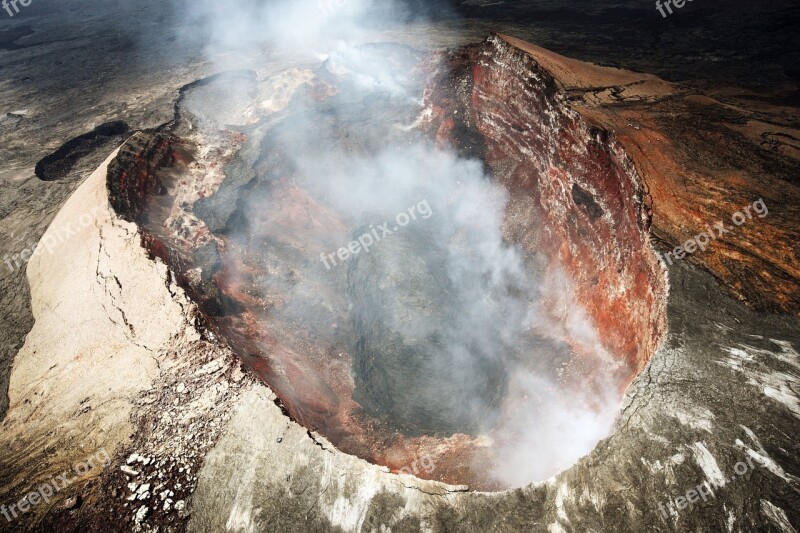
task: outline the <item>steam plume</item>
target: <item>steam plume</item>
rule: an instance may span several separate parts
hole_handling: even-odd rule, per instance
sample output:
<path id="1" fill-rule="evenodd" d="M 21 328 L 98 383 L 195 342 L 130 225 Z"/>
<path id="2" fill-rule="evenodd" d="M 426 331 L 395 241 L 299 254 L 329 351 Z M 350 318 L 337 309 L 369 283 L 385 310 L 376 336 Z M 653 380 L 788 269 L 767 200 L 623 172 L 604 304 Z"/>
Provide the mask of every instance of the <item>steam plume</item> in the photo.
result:
<path id="1" fill-rule="evenodd" d="M 261 179 L 274 184 L 286 176 L 332 213 L 337 213 L 347 231 L 292 235 L 291 246 L 308 257 L 300 279 L 319 280 L 328 275 L 316 257 L 344 245 L 366 227 L 394 220 L 398 213 L 425 200 L 435 216 L 415 221 L 398 240 L 422 233 L 429 248 L 418 252 L 424 260 L 415 264 L 422 270 L 437 262 L 441 285 L 434 291 L 422 291 L 417 299 L 429 299 L 432 307 L 416 306 L 412 312 L 434 311 L 397 322 L 400 311 L 390 307 L 410 300 L 408 286 L 402 282 L 382 287 L 379 325 L 404 339 L 439 339 L 440 343 L 419 343 L 426 357 L 418 362 L 427 375 L 408 375 L 409 383 L 389 383 L 398 390 L 416 380 L 430 398 L 446 398 L 458 388 L 469 391 L 486 390 L 486 368 L 502 377 L 489 383 L 501 393 L 485 401 L 458 402 L 465 418 L 475 421 L 474 432 L 503 435 L 497 439 L 493 475 L 504 484 L 520 485 L 547 477 L 568 466 L 608 434 L 617 408 L 614 387 L 599 374 L 592 392 L 566 390 L 555 367 L 568 360 L 569 348 L 557 337 L 548 341 L 535 332 L 559 330 L 597 353 L 600 360 L 609 360 L 588 318 L 571 295 L 566 277 L 545 279 L 516 248 L 504 241 L 503 229 L 507 192 L 491 181 L 481 162 L 461 158 L 453 150 L 436 148 L 420 136 L 409 142 L 409 127 L 423 110 L 413 67 L 421 55 L 413 50 L 381 46 L 355 46 L 366 36 L 409 19 L 414 14 L 399 2 L 284 0 L 269 2 L 246 0 L 230 4 L 203 0 L 190 3 L 190 21 L 208 36 L 208 58 L 221 70 L 238 67 L 241 55 L 267 54 L 277 49 L 324 62 L 324 72 L 361 96 L 355 101 L 345 95 L 330 99 L 322 109 L 295 102 L 270 142 L 282 146 L 283 157 L 279 162 L 262 154 Z M 342 118 L 366 101 L 377 102 L 369 129 L 356 138 L 341 139 Z M 255 194 L 248 199 L 243 226 L 281 208 L 283 198 L 272 189 L 269 194 Z M 391 276 L 400 276 L 404 269 L 390 266 L 409 264 L 408 247 L 377 243 L 374 253 Z M 299 289 L 287 282 L 279 288 L 288 293 L 285 313 L 310 324 L 319 310 L 303 304 Z M 413 404 L 422 418 L 439 418 L 453 406 Z M 564 305 L 561 320 L 542 304 L 556 299 Z M 432 375 L 445 393 L 428 391 L 437 383 L 422 383 Z M 240 102 L 243 95 L 231 95 L 227 102 Z M 333 275 L 345 275 L 349 266 Z M 596 395 L 598 389 L 613 393 Z M 418 49 L 430 48 L 422 41 Z"/>

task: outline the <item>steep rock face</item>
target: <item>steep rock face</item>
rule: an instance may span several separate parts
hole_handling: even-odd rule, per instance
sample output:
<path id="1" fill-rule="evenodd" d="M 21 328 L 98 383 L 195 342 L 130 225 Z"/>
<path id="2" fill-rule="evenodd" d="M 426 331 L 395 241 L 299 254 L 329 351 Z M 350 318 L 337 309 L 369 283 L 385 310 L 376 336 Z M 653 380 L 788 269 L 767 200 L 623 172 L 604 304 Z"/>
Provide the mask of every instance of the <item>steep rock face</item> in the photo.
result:
<path id="1" fill-rule="evenodd" d="M 505 226 L 507 238 L 524 246 L 531 255 L 542 250 L 549 263 L 548 272 L 555 280 L 560 266 L 571 280 L 579 301 L 584 303 L 610 353 L 622 355 L 631 368 L 631 376 L 646 365 L 665 329 L 665 302 L 666 286 L 663 270 L 649 244 L 650 214 L 648 191 L 619 143 L 603 130 L 592 126 L 569 107 L 553 76 L 527 54 L 496 35 L 479 45 L 460 49 L 445 58 L 427 94 L 434 112 L 427 127 L 436 132 L 437 140 L 454 144 L 463 154 L 479 154 L 499 181 L 512 193 Z"/>
<path id="2" fill-rule="evenodd" d="M 158 169 L 171 163 L 173 158 L 172 148 L 168 135 L 138 133 L 122 146 L 119 156 L 112 161 L 108 168 L 107 181 L 110 202 L 113 208 L 127 220 L 132 221 L 137 213 L 142 213 L 148 198 L 163 194 L 163 187 L 158 179 Z"/>
<path id="3" fill-rule="evenodd" d="M 572 279 L 579 300 L 585 304 L 610 352 L 623 355 L 637 372 L 643 368 L 656 349 L 665 328 L 666 281 L 663 272 L 649 244 L 650 217 L 646 189 L 621 147 L 607 132 L 590 126 L 579 115 L 568 108 L 562 96 L 555 96 L 554 79 L 525 54 L 498 38 L 489 40 L 490 48 L 482 52 L 475 70 L 473 96 L 478 126 L 487 138 L 487 161 L 495 168 L 509 169 L 501 177 L 511 190 L 524 189 L 532 201 L 542 205 L 543 227 L 549 228 L 540 241 L 541 246 L 556 253 Z"/>
<path id="4" fill-rule="evenodd" d="M 530 57 L 557 78 L 556 86 L 586 121 L 613 133 L 647 186 L 652 215 L 652 232 L 668 265 L 685 260 L 711 272 L 724 288 L 756 310 L 800 315 L 800 249 L 796 245 L 800 237 L 800 188 L 797 181 L 800 156 L 792 144 L 800 135 L 800 113 L 793 107 L 768 105 L 759 94 L 733 87 L 716 87 L 703 92 L 673 85 L 651 75 L 598 66 L 570 59 L 512 37 L 502 36 L 503 40 Z M 702 250 L 675 250 L 698 236 L 710 242 Z M 752 207 L 760 198 L 770 214 L 756 214 Z"/>

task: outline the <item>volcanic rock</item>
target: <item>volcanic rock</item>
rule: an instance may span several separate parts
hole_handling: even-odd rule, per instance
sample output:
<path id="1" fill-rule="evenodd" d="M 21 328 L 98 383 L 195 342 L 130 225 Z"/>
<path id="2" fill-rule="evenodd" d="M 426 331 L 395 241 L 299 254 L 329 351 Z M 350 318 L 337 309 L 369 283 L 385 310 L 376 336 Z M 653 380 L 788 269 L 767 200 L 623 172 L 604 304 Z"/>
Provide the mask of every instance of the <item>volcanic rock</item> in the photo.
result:
<path id="1" fill-rule="evenodd" d="M 198 340 L 192 306 L 162 262 L 151 261 L 140 247 L 136 228 L 108 214 L 58 257 L 35 257 L 28 270 L 36 322 L 16 360 L 10 388 L 10 406 L 0 439 L 2 472 L 25 472 L 5 477 L 0 495 L 5 502 L 85 458 L 73 451 L 103 445 L 118 452 L 112 467 L 91 473 L 85 502 L 70 514 L 45 517 L 41 508 L 22 518 L 49 530 L 106 530 L 115 523 L 127 528 L 141 512 L 140 523 L 204 531 L 235 529 L 371 530 L 375 529 L 492 530 L 789 530 L 797 525 L 798 443 L 791 428 L 797 426 L 798 328 L 796 316 L 762 314 L 728 296 L 726 290 L 760 309 L 793 311 L 797 305 L 796 257 L 782 239 L 797 233 L 796 190 L 788 178 L 779 189 L 767 168 L 791 178 L 792 155 L 764 151 L 758 143 L 771 129 L 739 119 L 759 120 L 734 98 L 736 134 L 725 123 L 732 102 L 691 96 L 647 76 L 577 63 L 509 38 L 484 46 L 483 64 L 504 64 L 491 83 L 473 85 L 501 95 L 505 81 L 522 86 L 537 77 L 562 102 L 600 130 L 577 126 L 564 137 L 583 132 L 609 169 L 627 159 L 642 179 L 643 201 L 624 180 L 613 190 L 629 200 L 628 228 L 652 212 L 652 231 L 671 249 L 708 220 L 696 221 L 695 213 L 705 213 L 712 222 L 758 192 L 781 191 L 765 198 L 775 216 L 758 222 L 759 248 L 750 243 L 746 228 L 717 242 L 718 247 L 688 261 L 668 264 L 671 290 L 665 316 L 670 328 L 626 330 L 606 324 L 610 343 L 625 347 L 633 337 L 655 349 L 649 361 L 632 356 L 633 367 L 644 367 L 627 390 L 615 433 L 577 464 L 548 481 L 490 495 L 392 473 L 339 451 L 287 417 L 276 397 L 260 384 L 246 379 L 243 388 L 220 395 L 213 382 L 222 372 L 199 377 L 192 390 L 208 390 L 209 398 L 190 410 L 198 424 L 222 413 L 217 434 L 209 432 L 200 439 L 176 418 L 189 413 L 171 409 L 175 384 L 190 381 L 196 370 L 220 355 Z M 180 494 L 192 521 L 173 522 L 158 512 L 119 506 L 107 515 L 109 486 L 124 486 L 119 468 L 134 450 L 151 456 L 161 446 L 185 447 L 200 440 L 197 481 L 190 500 Z M 566 224 L 559 232 L 580 231 L 619 213 L 584 181 L 563 181 L 564 189 L 547 193 L 566 200 L 572 214 L 589 225 Z M 106 205 L 103 166 L 64 207 L 51 231 L 87 207 Z M 737 180 L 733 170 L 713 171 L 719 160 L 702 151 L 682 184 L 682 168 L 709 138 L 716 140 L 720 158 L 745 154 L 751 181 Z M 635 259 L 630 286 L 659 299 L 646 250 L 636 242 L 623 255 Z M 678 511 L 668 504 L 694 487 L 712 481 L 722 484 L 709 501 Z M 94 396 L 92 423 L 75 416 L 87 394 Z M 712 184 L 720 178 L 730 194 L 713 188 L 707 206 L 703 187 Z M 701 135 L 691 132 L 699 117 L 712 117 Z M 750 458 L 754 466 L 742 477 L 733 473 Z M 680 145 L 664 132 L 686 131 Z M 621 316 L 640 317 L 635 310 L 621 306 Z M 128 195 L 124 205 L 133 208 L 140 197 Z M 655 351 L 657 334 L 666 331 L 665 342 Z M 49 443 L 58 455 L 45 455 L 43 443 Z M 628 265 L 610 251 L 611 264 Z M 754 288 L 743 282 L 748 275 L 759 281 Z M 231 367 L 238 368 L 231 353 L 224 351 Z M 264 435 L 283 435 L 283 445 Z M 644 323 L 660 325 L 658 313 Z M 157 241 L 144 239 L 150 251 Z M 110 379 L 86 380 L 93 374 Z"/>

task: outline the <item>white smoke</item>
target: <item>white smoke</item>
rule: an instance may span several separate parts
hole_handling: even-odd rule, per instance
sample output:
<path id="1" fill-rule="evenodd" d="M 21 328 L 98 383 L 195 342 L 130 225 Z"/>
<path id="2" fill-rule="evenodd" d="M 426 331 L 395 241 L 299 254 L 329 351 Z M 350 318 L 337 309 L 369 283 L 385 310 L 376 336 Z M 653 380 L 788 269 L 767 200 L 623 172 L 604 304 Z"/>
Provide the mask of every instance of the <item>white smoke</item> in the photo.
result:
<path id="1" fill-rule="evenodd" d="M 556 370 L 537 372 L 559 358 L 551 352 L 511 354 L 533 330 L 552 333 L 554 346 L 567 337 L 598 353 L 599 360 L 611 360 L 604 352 L 593 325 L 572 294 L 566 276 L 538 280 L 530 271 L 521 252 L 504 241 L 503 229 L 507 192 L 486 176 L 481 162 L 465 159 L 448 149 L 434 148 L 426 141 L 396 143 L 411 122 L 391 122 L 391 116 L 377 118 L 388 136 L 374 141 L 369 150 L 331 151 L 313 142 L 298 143 L 293 139 L 336 139 L 335 125 L 314 109 L 293 109 L 297 120 L 282 146 L 304 189 L 349 223 L 351 230 L 363 223 L 380 224 L 423 200 L 428 202 L 436 216 L 418 223 L 436 234 L 437 242 L 447 249 L 447 277 L 460 296 L 459 321 L 449 338 L 461 338 L 502 360 L 510 373 L 508 395 L 528 399 L 503 406 L 492 476 L 503 484 L 517 486 L 544 479 L 573 463 L 610 432 L 619 401 L 614 383 L 598 375 L 595 390 L 578 393 L 559 382 Z M 219 71 L 240 66 L 239 57 L 290 49 L 294 54 L 326 60 L 327 73 L 345 79 L 360 91 L 367 91 L 409 107 L 421 97 L 411 89 L 413 74 L 379 48 L 360 48 L 353 44 L 413 15 L 398 2 L 373 2 L 366 0 L 296 0 L 220 2 L 215 0 L 201 0 L 188 6 L 192 31 L 203 31 L 208 37 L 207 55 Z M 458 365 L 469 364 L 464 345 L 455 342 L 442 354 L 442 364 L 451 366 L 454 379 L 464 375 Z M 329 250 L 327 240 L 312 240 L 301 245 L 311 259 L 309 269 L 322 269 L 317 256 Z M 249 199 L 252 217 L 278 209 L 275 198 L 256 196 Z M 543 297 L 560 300 L 561 311 L 555 314 L 542 307 Z M 353 237 L 345 234 L 340 244 Z M 395 257 L 400 264 L 407 258 Z"/>
<path id="2" fill-rule="evenodd" d="M 219 65 L 236 64 L 235 54 L 250 54 L 258 50 L 270 49 L 291 50 L 323 59 L 339 42 L 355 43 L 384 28 L 392 27 L 415 18 L 415 13 L 400 2 L 373 0 L 239 0 L 232 2 L 213 0 L 186 0 L 183 11 L 188 17 L 187 32 L 203 31 L 206 35 L 206 55 Z"/>

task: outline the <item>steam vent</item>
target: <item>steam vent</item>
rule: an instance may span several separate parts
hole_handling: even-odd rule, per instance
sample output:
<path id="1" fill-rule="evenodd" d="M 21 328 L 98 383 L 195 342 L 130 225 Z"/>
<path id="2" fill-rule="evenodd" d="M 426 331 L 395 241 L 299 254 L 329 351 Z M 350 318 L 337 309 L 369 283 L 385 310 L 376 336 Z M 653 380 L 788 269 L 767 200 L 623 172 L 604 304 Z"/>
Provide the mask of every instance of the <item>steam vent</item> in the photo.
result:
<path id="1" fill-rule="evenodd" d="M 10 357 L 0 439 L 0 531 L 632 531 L 798 531 L 800 527 L 800 209 L 797 87 L 753 78 L 759 89 L 738 88 L 732 81 L 687 82 L 686 73 L 603 66 L 609 62 L 572 59 L 487 27 L 485 13 L 529 9 L 465 1 L 466 27 L 456 31 L 447 17 L 390 23 L 410 6 L 366 7 L 355 1 L 315 7 L 329 22 L 321 27 L 309 7 L 291 33 L 279 21 L 293 20 L 296 8 L 277 2 L 233 8 L 237 17 L 205 1 L 189 16 L 212 26 L 175 30 L 169 59 L 149 40 L 102 105 L 116 98 L 129 103 L 38 161 L 33 179 L 42 192 L 43 223 L 20 230 L 19 199 L 0 203 L 8 233 L 41 230 L 19 268 L 9 255 L 9 270 L 29 292 L 31 321 Z M 16 25 L 0 39 L 0 62 L 36 30 Z M 0 120 L 0 133 L 27 126 L 32 106 Z M 139 62 L 184 66 L 138 77 Z M 771 12 L 767 20 L 800 20 L 796 7 Z M 321 39 L 350 31 L 354 42 Z M 683 15 L 673 2 L 674 32 Z"/>

